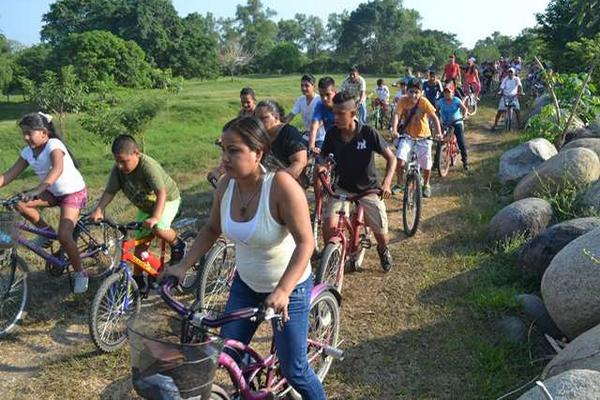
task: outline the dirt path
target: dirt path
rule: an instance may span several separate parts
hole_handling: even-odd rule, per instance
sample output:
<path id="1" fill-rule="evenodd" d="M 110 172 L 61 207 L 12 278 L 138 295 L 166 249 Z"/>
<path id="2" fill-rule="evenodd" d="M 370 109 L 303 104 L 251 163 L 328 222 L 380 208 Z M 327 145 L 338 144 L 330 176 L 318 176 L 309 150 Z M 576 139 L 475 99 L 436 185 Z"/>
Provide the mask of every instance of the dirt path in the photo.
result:
<path id="1" fill-rule="evenodd" d="M 401 202 L 392 203 L 389 208 L 394 268 L 389 274 L 383 274 L 375 250 L 369 250 L 362 270 L 345 278 L 342 330 L 343 347 L 346 351 L 345 361 L 335 363 L 327 379 L 327 389 L 331 399 L 462 398 L 461 393 L 469 384 L 464 375 L 470 371 L 471 353 L 461 339 L 463 331 L 481 328 L 481 323 L 468 308 L 456 306 L 454 299 L 464 295 L 469 286 L 469 274 L 473 265 L 464 248 L 464 241 L 468 236 L 473 217 L 486 201 L 486 188 L 482 186 L 490 169 L 486 167 L 512 136 L 491 133 L 487 130 L 492 110 L 482 111 L 467 127 L 467 134 L 472 172 L 466 175 L 458 164 L 446 179 L 433 178 L 433 198 L 424 200 L 424 213 L 420 229 L 415 237 L 407 239 L 402 231 Z M 0 343 L 0 390 L 6 398 L 130 398 L 127 350 L 111 355 L 98 355 L 88 338 L 87 315 L 95 287 L 84 298 L 70 295 L 66 280 L 49 278 L 38 261 L 34 266 L 37 271 L 30 278 L 32 293 L 25 322 L 14 335 Z"/>

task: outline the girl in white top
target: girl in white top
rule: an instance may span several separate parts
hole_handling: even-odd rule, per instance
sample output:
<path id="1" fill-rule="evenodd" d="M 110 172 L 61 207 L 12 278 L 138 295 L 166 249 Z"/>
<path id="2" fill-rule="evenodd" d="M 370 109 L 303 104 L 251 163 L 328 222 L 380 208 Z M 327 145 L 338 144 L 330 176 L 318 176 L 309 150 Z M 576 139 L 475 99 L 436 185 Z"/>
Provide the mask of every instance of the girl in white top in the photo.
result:
<path id="1" fill-rule="evenodd" d="M 70 153 L 60 138 L 55 129 L 50 116 L 40 113 L 32 113 L 24 116 L 18 124 L 22 131 L 23 136 L 28 146 L 21 151 L 20 156 L 11 168 L 0 176 L 0 187 L 7 185 L 30 166 L 41 181 L 38 186 L 22 194 L 22 200 L 17 205 L 17 209 L 25 218 L 38 227 L 53 230 L 42 218 L 37 208 L 60 206 L 60 220 L 57 236 L 75 271 L 74 292 L 81 293 L 87 291 L 88 279 L 82 268 L 78 249 L 73 237 L 73 230 L 81 210 L 85 205 L 87 197 L 87 191 L 85 183 Z M 38 245 L 44 244 L 39 240 Z"/>
<path id="2" fill-rule="evenodd" d="M 167 269 L 166 274 L 175 276 L 181 281 L 187 271 L 212 245 L 222 233 L 235 242 L 237 274 L 232 285 L 226 311 L 232 311 L 244 307 L 254 307 L 262 303 L 283 315 L 284 325 L 282 330 L 274 329 L 274 338 L 283 375 L 304 400 L 326 399 L 322 385 L 308 364 L 306 348 L 308 329 L 308 319 L 312 281 L 309 260 L 314 247 L 307 201 L 299 184 L 286 172 L 266 172 L 261 163 L 263 156 L 269 153 L 270 139 L 262 123 L 257 118 L 243 117 L 234 120 L 225 125 L 221 138 L 223 150 L 222 160 L 227 175 L 218 182 L 209 219 L 180 263 Z M 249 343 L 257 327 L 252 321 L 242 320 L 227 324 L 221 330 L 221 336 Z"/>

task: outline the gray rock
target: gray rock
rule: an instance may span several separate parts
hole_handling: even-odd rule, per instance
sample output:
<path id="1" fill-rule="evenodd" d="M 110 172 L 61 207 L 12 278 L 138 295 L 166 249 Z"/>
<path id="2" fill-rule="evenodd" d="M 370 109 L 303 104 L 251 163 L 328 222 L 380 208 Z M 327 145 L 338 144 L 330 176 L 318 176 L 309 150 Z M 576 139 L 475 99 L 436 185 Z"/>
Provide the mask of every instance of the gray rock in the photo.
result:
<path id="1" fill-rule="evenodd" d="M 518 265 L 527 272 L 542 276 L 548 266 L 556 254 L 564 247 L 573 240 L 582 235 L 596 228 L 600 227 L 600 218 L 588 217 L 590 218 L 579 218 L 575 219 L 551 226 L 543 231 L 537 236 L 529 241 L 523 248 L 519 254 Z"/>
<path id="2" fill-rule="evenodd" d="M 557 150 L 548 140 L 541 138 L 531 140 L 505 152 L 501 157 L 499 171 L 497 176 L 500 182 L 505 183 L 518 180 L 530 173 L 532 169 L 557 154 Z"/>
<path id="3" fill-rule="evenodd" d="M 582 203 L 584 207 L 594 208 L 598 212 L 600 213 L 600 181 L 597 181 L 588 188 L 582 197 Z"/>
<path id="4" fill-rule="evenodd" d="M 560 331 L 550 316 L 541 298 L 535 295 L 529 294 L 516 295 L 516 299 L 521 305 L 522 309 L 521 309 L 529 321 L 533 322 L 540 328 L 542 332 L 547 334 L 557 339 L 562 339 L 564 335 Z"/>
<path id="5" fill-rule="evenodd" d="M 600 397 L 600 372 L 591 370 L 579 369 L 573 369 L 559 374 L 542 382 L 554 400 L 598 400 Z M 542 389 L 536 385 L 536 386 L 517 399 L 519 400 L 548 400 Z"/>
<path id="6" fill-rule="evenodd" d="M 557 155 L 542 163 L 520 181 L 516 187 L 513 193 L 515 200 L 521 199 L 542 194 L 547 191 L 551 192 L 560 191 L 564 186 L 569 185 L 583 186 L 596 181 L 600 175 L 600 161 L 595 152 L 585 148 L 572 148 L 558 153 Z"/>
<path id="7" fill-rule="evenodd" d="M 494 323 L 494 327 L 495 331 L 500 333 L 504 339 L 512 343 L 522 344 L 527 342 L 528 330 L 528 326 L 523 320 L 518 317 L 512 316 L 508 316 L 510 317 L 505 317 L 499 320 Z"/>
<path id="8" fill-rule="evenodd" d="M 545 367 L 541 377 L 545 378 L 551 377 L 572 369 L 587 369 L 600 372 L 600 325 L 585 332 L 571 342 L 552 359 Z"/>
<path id="9" fill-rule="evenodd" d="M 595 119 L 591 121 L 589 128 L 593 135 L 596 136 L 600 136 L 600 113 L 597 115 L 596 115 Z"/>
<path id="10" fill-rule="evenodd" d="M 543 94 L 542 96 L 538 96 L 535 100 L 532 106 L 528 116 L 528 119 L 533 117 L 539 114 L 544 106 L 551 104 L 552 104 L 552 100 L 550 95 L 548 94 Z"/>
<path id="11" fill-rule="evenodd" d="M 570 242 L 554 257 L 544 274 L 541 283 L 541 289 L 542 297 L 550 315 L 560 329 L 568 338 L 572 339 L 600 323 L 600 266 L 594 258 L 599 256 L 600 228 L 596 228 Z"/>
<path id="12" fill-rule="evenodd" d="M 524 234 L 530 236 L 534 236 L 546 228 L 553 219 L 553 212 L 549 203 L 543 199 L 535 198 L 527 198 L 515 202 L 505 207 L 496 214 L 492 219 L 488 227 L 488 239 L 494 242 L 510 239 L 520 234 Z"/>
<path id="13" fill-rule="evenodd" d="M 587 138 L 582 138 L 574 140 L 566 144 L 561 148 L 561 152 L 571 148 L 575 148 L 580 147 L 589 149 L 593 151 L 600 157 L 600 138 L 586 137 Z"/>
<path id="14" fill-rule="evenodd" d="M 569 128 L 566 133 L 565 140 L 565 144 L 578 139 L 592 137 L 594 136 L 590 129 L 588 129 L 583 121 L 579 117 L 574 117 L 569 126 Z"/>

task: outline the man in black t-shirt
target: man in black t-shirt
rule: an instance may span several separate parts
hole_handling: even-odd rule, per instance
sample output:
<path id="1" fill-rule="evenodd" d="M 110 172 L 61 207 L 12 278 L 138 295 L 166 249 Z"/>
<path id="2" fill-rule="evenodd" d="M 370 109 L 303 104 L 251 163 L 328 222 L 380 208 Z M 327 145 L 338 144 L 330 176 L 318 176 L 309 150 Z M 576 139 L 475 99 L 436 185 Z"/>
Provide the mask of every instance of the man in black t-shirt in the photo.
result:
<path id="1" fill-rule="evenodd" d="M 441 82 L 436 78 L 436 74 L 433 70 L 429 72 L 429 79 L 423 83 L 423 89 L 425 96 L 430 102 L 434 106 L 439 98 L 442 96 L 443 88 Z"/>
<path id="2" fill-rule="evenodd" d="M 352 96 L 345 93 L 339 93 L 333 98 L 335 123 L 327 132 L 321 152 L 323 159 L 332 154 L 336 162 L 337 192 L 352 194 L 360 193 L 368 189 L 382 187 L 384 198 L 389 198 L 391 194 L 391 185 L 396 165 L 396 158 L 386 142 L 376 130 L 369 126 L 360 124 L 356 119 L 356 104 Z M 377 248 L 382 268 L 387 272 L 392 268 L 392 260 L 388 245 L 388 225 L 387 214 L 384 202 L 376 194 L 363 197 L 360 201 L 365 210 L 366 223 L 372 230 L 377 242 Z M 343 205 L 348 214 L 350 203 L 328 197 L 323 226 L 323 232 L 325 243 L 335 232 L 339 217 L 337 213 Z M 375 162 L 374 153 L 382 155 L 387 160 L 385 177 L 381 183 L 378 179 Z M 320 165 L 318 171 L 324 170 L 326 166 Z"/>

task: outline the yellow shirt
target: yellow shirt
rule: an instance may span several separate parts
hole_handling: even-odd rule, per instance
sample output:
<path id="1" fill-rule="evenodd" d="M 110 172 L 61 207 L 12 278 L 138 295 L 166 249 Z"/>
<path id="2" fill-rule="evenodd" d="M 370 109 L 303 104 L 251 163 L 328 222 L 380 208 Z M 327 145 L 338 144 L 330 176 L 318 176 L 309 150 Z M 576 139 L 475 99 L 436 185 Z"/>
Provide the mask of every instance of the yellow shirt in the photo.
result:
<path id="1" fill-rule="evenodd" d="M 435 107 L 428 101 L 426 97 L 421 96 L 418 101 L 417 109 L 415 111 L 407 127 L 403 130 L 412 137 L 419 138 L 431 136 L 431 131 L 429 125 L 428 114 L 435 114 Z M 407 120 L 414 105 L 413 105 L 408 97 L 404 97 L 399 100 L 396 110 L 396 113 L 399 117 L 400 122 Z"/>

